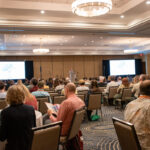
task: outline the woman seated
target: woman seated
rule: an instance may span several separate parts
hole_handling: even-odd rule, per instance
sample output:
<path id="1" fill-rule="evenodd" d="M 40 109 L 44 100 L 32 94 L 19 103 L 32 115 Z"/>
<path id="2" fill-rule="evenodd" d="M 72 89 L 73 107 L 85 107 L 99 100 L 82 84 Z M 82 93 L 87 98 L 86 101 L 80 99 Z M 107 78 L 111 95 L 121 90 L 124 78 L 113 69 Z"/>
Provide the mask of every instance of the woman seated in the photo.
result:
<path id="1" fill-rule="evenodd" d="M 9 150 L 29 150 L 31 149 L 32 139 L 32 133 L 31 128 L 36 126 L 35 119 L 35 112 L 33 108 L 34 107 L 29 106 L 24 104 L 25 96 L 23 89 L 20 85 L 14 85 L 10 87 L 9 87 L 6 98 L 7 101 L 10 106 L 1 111 L 1 117 L 0 136 L 0 140 L 2 141 L 7 140 L 6 148 L 4 149 Z"/>

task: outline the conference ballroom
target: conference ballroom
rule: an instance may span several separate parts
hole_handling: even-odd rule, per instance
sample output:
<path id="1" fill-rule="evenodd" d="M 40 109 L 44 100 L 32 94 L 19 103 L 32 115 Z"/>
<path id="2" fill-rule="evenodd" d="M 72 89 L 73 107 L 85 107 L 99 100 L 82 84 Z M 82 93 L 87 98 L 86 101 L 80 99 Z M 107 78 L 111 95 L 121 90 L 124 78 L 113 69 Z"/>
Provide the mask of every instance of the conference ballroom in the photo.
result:
<path id="1" fill-rule="evenodd" d="M 150 150 L 150 49 L 150 0 L 0 0 L 0 150 Z"/>

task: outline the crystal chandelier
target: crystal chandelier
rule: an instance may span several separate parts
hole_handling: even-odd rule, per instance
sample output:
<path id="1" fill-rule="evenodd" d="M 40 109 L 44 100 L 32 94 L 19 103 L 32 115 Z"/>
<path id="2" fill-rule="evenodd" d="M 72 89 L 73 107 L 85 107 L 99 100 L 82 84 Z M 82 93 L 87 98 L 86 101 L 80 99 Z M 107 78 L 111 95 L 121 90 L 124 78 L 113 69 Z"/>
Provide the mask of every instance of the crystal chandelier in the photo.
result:
<path id="1" fill-rule="evenodd" d="M 49 49 L 43 48 L 41 47 L 42 43 L 42 38 L 40 38 L 40 48 L 33 49 L 33 52 L 36 53 L 48 53 L 49 51 Z"/>
<path id="2" fill-rule="evenodd" d="M 106 14 L 107 13 L 112 9 L 112 1 L 110 0 L 75 0 L 72 4 L 72 12 L 80 16 L 89 17 L 97 16 Z"/>

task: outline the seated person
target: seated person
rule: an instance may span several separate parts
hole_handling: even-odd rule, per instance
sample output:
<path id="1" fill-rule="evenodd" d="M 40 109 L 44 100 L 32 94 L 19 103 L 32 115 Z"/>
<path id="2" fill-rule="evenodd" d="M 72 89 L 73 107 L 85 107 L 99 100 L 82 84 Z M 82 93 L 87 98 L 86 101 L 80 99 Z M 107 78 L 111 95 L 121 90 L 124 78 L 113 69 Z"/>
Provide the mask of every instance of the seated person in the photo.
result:
<path id="1" fill-rule="evenodd" d="M 86 103 L 86 107 L 87 105 L 88 107 L 89 97 L 90 94 L 99 93 L 101 92 L 99 88 L 98 87 L 97 81 L 93 80 L 91 83 L 91 88 L 88 92 L 87 97 L 85 103 Z M 91 121 L 91 117 L 90 119 L 92 111 L 91 110 L 87 110 L 87 112 L 88 120 Z"/>
<path id="2" fill-rule="evenodd" d="M 105 93 L 109 93 L 109 87 L 116 86 L 118 86 L 118 84 L 115 80 L 115 76 L 110 76 L 110 81 L 107 85 L 106 90 L 105 88 Z"/>
<path id="3" fill-rule="evenodd" d="M 7 140 L 6 148 L 4 149 L 9 150 L 31 150 L 32 138 L 32 133 L 31 128 L 36 126 L 35 113 L 33 107 L 29 106 L 24 104 L 25 95 L 23 90 L 21 86 L 19 85 L 14 85 L 10 87 L 9 87 L 6 98 L 7 101 L 10 106 L 2 110 L 1 115 L 0 135 L 0 141 L 4 141 Z"/>
<path id="4" fill-rule="evenodd" d="M 135 128 L 140 144 L 143 150 L 149 150 L 150 148 L 150 141 L 149 143 L 150 135 L 150 80 L 146 80 L 142 82 L 141 81 L 140 88 L 140 96 L 135 100 L 131 102 L 127 105 L 124 113 L 124 117 L 125 121 L 127 121 L 133 124 Z"/>
<path id="5" fill-rule="evenodd" d="M 79 87 L 75 88 L 77 89 L 77 93 L 79 91 L 81 91 L 89 90 L 89 87 L 85 86 L 85 81 L 81 79 L 80 81 L 79 79 Z"/>
<path id="6" fill-rule="evenodd" d="M 98 87 L 106 87 L 107 83 L 105 81 L 105 77 L 101 76 L 99 78 Z"/>
<path id="7" fill-rule="evenodd" d="M 37 87 L 38 81 L 38 80 L 34 78 L 31 80 L 31 89 L 29 89 L 31 93 L 38 90 L 38 85 Z"/>
<path id="8" fill-rule="evenodd" d="M 59 80 L 59 84 L 60 85 L 56 86 L 55 91 L 57 92 L 58 91 L 62 91 L 60 90 L 64 89 L 64 84 L 62 80 Z"/>
<path id="9" fill-rule="evenodd" d="M 52 103 L 52 101 L 49 93 L 45 91 L 44 90 L 44 82 L 40 81 L 38 84 L 38 90 L 34 92 L 32 92 L 32 96 L 33 94 L 36 98 L 39 97 L 48 97 L 49 98 L 49 102 Z"/>
<path id="10" fill-rule="evenodd" d="M 7 92 L 5 90 L 5 86 L 4 82 L 0 81 L 0 99 L 5 99 L 6 97 Z"/>
<path id="11" fill-rule="evenodd" d="M 44 82 L 44 90 L 46 89 L 50 89 L 49 88 L 48 84 L 47 86 L 45 80 L 44 79 L 40 79 L 42 80 L 38 80 Z"/>
<path id="12" fill-rule="evenodd" d="M 35 96 L 30 93 L 28 89 L 25 85 L 21 84 L 20 86 L 22 87 L 25 94 L 25 97 L 24 104 L 32 106 L 36 111 L 38 108 L 37 100 Z"/>
<path id="13" fill-rule="evenodd" d="M 120 76 L 117 78 L 117 82 L 119 86 L 122 84 L 122 78 Z"/>
<path id="14" fill-rule="evenodd" d="M 67 99 L 63 101 L 60 105 L 60 107 L 58 111 L 57 117 L 53 116 L 53 114 L 51 110 L 48 110 L 48 113 L 50 117 L 50 120 L 53 122 L 61 121 L 63 122 L 61 135 L 64 136 L 66 136 L 69 130 L 73 116 L 75 110 L 79 109 L 85 106 L 84 102 L 79 98 L 75 95 L 76 87 L 73 83 L 68 83 L 65 87 L 65 95 L 67 98 Z"/>
<path id="15" fill-rule="evenodd" d="M 123 78 L 122 81 L 122 83 L 117 90 L 117 94 L 113 97 L 117 99 L 118 97 L 118 99 L 121 98 L 122 94 L 124 88 L 131 88 L 131 84 L 129 83 L 128 78 Z"/>

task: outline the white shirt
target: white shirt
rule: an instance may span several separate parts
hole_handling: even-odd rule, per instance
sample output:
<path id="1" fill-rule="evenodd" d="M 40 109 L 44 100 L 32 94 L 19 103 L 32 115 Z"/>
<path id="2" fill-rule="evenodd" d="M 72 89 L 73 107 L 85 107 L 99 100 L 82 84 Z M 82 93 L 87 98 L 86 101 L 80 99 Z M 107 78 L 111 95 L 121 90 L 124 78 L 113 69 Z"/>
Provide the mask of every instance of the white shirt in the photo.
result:
<path id="1" fill-rule="evenodd" d="M 139 82 L 135 84 L 134 83 L 132 90 L 133 93 L 135 93 L 134 95 L 137 99 L 140 93 L 140 82 Z"/>
<path id="2" fill-rule="evenodd" d="M 55 91 L 61 90 L 64 89 L 64 85 L 58 85 L 57 87 L 56 85 Z"/>
<path id="3" fill-rule="evenodd" d="M 6 97 L 7 92 L 0 92 L 0 98 L 5 99 Z"/>
<path id="4" fill-rule="evenodd" d="M 114 81 L 112 81 L 108 83 L 106 88 L 105 91 L 107 93 L 109 93 L 109 87 L 116 86 L 118 86 L 118 83 Z"/>
<path id="5" fill-rule="evenodd" d="M 85 86 L 80 86 L 75 89 L 78 91 L 90 90 L 89 89 L 89 87 Z"/>

